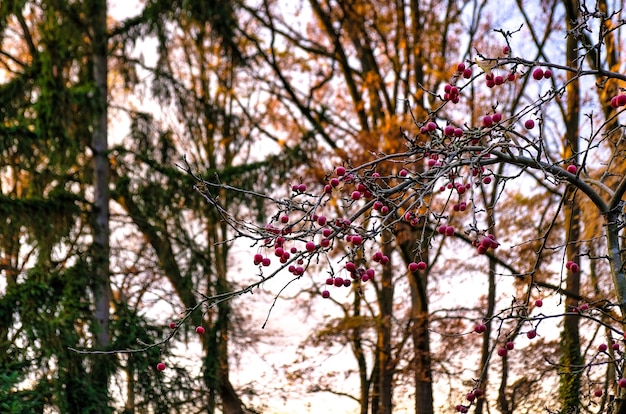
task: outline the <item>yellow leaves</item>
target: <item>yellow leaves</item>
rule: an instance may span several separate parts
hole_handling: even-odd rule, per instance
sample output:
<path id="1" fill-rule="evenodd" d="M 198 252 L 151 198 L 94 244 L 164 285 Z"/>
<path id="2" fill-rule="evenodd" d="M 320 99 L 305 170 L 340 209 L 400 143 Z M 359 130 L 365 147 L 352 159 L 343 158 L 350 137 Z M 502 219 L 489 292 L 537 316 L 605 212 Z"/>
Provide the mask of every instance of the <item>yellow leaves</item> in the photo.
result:
<path id="1" fill-rule="evenodd" d="M 474 60 L 477 65 L 482 69 L 484 73 L 490 75 L 492 70 L 496 65 L 497 61 L 493 59 L 485 59 L 478 57 L 477 56 Z"/>

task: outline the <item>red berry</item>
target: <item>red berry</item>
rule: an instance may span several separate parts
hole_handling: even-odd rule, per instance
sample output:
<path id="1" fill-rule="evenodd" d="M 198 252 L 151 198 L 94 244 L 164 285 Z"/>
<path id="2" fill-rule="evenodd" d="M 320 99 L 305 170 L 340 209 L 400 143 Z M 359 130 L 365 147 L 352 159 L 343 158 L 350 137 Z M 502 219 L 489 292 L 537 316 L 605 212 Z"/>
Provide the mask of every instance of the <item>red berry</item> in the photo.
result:
<path id="1" fill-rule="evenodd" d="M 493 121 L 492 116 L 486 115 L 488 116 L 483 117 L 482 121 L 482 125 L 485 127 L 490 127 L 493 123 Z"/>
<path id="2" fill-rule="evenodd" d="M 254 259 L 254 264 L 260 264 L 262 262 L 263 258 L 264 257 L 260 254 L 255 254 Z"/>
<path id="3" fill-rule="evenodd" d="M 498 356 L 503 357 L 507 355 L 507 349 L 505 348 L 499 348 L 497 351 Z"/>
<path id="4" fill-rule="evenodd" d="M 197 326 L 196 329 L 196 333 L 200 334 L 201 335 L 205 333 L 205 328 L 201 326 Z"/>
<path id="5" fill-rule="evenodd" d="M 579 264 L 572 262 L 569 269 L 572 273 L 578 273 L 580 270 Z"/>
<path id="6" fill-rule="evenodd" d="M 543 78 L 544 77 L 544 73 L 542 69 L 541 68 L 537 68 L 533 71 L 532 75 L 535 80 L 539 80 Z"/>
<path id="7" fill-rule="evenodd" d="M 475 332 L 480 334 L 485 332 L 487 328 L 485 324 L 479 324 L 475 326 L 474 329 Z"/>
<path id="8" fill-rule="evenodd" d="M 352 244 L 356 246 L 360 245 L 362 242 L 363 241 L 361 236 L 359 235 L 353 235 L 351 239 Z"/>
<path id="9" fill-rule="evenodd" d="M 450 136 L 454 134 L 454 132 L 455 128 L 451 125 L 447 125 L 444 129 L 444 133 L 445 135 Z"/>
<path id="10" fill-rule="evenodd" d="M 405 169 L 403 169 L 397 174 L 401 177 L 406 177 L 408 175 L 408 171 Z"/>
<path id="11" fill-rule="evenodd" d="M 472 401 L 474 401 L 476 397 L 474 393 L 471 392 L 466 395 L 466 399 L 471 402 Z"/>
<path id="12" fill-rule="evenodd" d="M 266 267 L 270 265 L 271 264 L 271 260 L 268 258 L 263 258 L 261 264 Z"/>
<path id="13" fill-rule="evenodd" d="M 463 72 L 463 78 L 467 79 L 471 78 L 472 74 L 472 70 L 470 68 L 466 68 Z"/>
<path id="14" fill-rule="evenodd" d="M 455 128 L 453 133 L 455 137 L 462 137 L 463 135 L 463 130 L 460 128 Z"/>
<path id="15" fill-rule="evenodd" d="M 353 191 L 351 195 L 352 200 L 359 200 L 361 197 L 361 193 L 358 191 Z"/>
<path id="16" fill-rule="evenodd" d="M 509 46 L 504 46 L 502 51 L 504 55 L 508 55 L 510 53 L 510 49 Z"/>
<path id="17" fill-rule="evenodd" d="M 509 73 L 507 76 L 507 80 L 511 82 L 515 81 L 516 79 L 516 74 L 514 73 Z"/>
<path id="18" fill-rule="evenodd" d="M 535 300 L 535 306 L 538 307 L 542 307 L 543 303 L 544 302 L 540 299 L 536 299 L 538 300 Z"/>
<path id="19" fill-rule="evenodd" d="M 162 371 L 165 370 L 166 366 L 163 362 L 159 362 L 156 366 L 156 368 L 158 371 Z"/>
<path id="20" fill-rule="evenodd" d="M 425 270 L 427 266 L 427 264 L 425 262 L 421 261 L 417 263 L 417 268 L 420 270 Z"/>
<path id="21" fill-rule="evenodd" d="M 320 216 L 317 218 L 317 222 L 320 226 L 324 226 L 327 222 L 327 218 L 324 216 Z"/>
<path id="22" fill-rule="evenodd" d="M 175 329 L 177 326 L 177 324 L 173 322 L 172 321 L 169 325 L 170 330 L 171 329 Z"/>
<path id="23" fill-rule="evenodd" d="M 577 169 L 576 165 L 575 165 L 571 164 L 573 165 L 568 165 L 566 171 L 572 174 L 576 174 L 577 170 Z"/>
<path id="24" fill-rule="evenodd" d="M 547 79 L 551 78 L 552 76 L 552 71 L 550 69 L 546 69 L 543 73 L 543 77 Z"/>
<path id="25" fill-rule="evenodd" d="M 297 190 L 300 192 L 305 192 L 307 188 L 306 184 L 300 184 L 299 186 L 298 184 Z"/>
<path id="26" fill-rule="evenodd" d="M 346 169 L 342 166 L 338 166 L 336 169 L 336 174 L 339 176 L 344 176 L 346 172 Z"/>
<path id="27" fill-rule="evenodd" d="M 463 72 L 466 68 L 464 63 L 462 62 L 460 63 L 458 63 L 457 68 L 457 72 Z"/>
<path id="28" fill-rule="evenodd" d="M 494 80 L 495 85 L 502 85 L 504 82 L 504 78 L 501 76 L 499 75 L 495 77 Z"/>
<path id="29" fill-rule="evenodd" d="M 409 271 L 412 272 L 416 272 L 418 269 L 419 268 L 417 263 L 413 262 L 411 262 L 408 266 Z"/>
<path id="30" fill-rule="evenodd" d="M 595 389 L 594 392 L 594 396 L 597 397 L 601 397 L 603 394 L 603 390 L 601 389 Z"/>
<path id="31" fill-rule="evenodd" d="M 344 279 L 340 277 L 336 277 L 334 280 L 334 285 L 337 287 L 339 287 L 343 285 L 344 281 Z"/>
<path id="32" fill-rule="evenodd" d="M 500 113 L 494 113 L 492 117 L 493 122 L 495 123 L 499 123 L 502 119 L 502 114 Z"/>
<path id="33" fill-rule="evenodd" d="M 326 238 L 325 238 L 320 241 L 320 245 L 325 248 L 329 247 L 330 245 L 330 240 Z"/>
<path id="34" fill-rule="evenodd" d="M 608 348 L 607 344 L 603 343 L 598 346 L 598 351 L 601 352 L 606 352 Z"/>
<path id="35" fill-rule="evenodd" d="M 310 241 L 306 243 L 305 247 L 307 251 L 312 252 L 316 249 L 316 246 L 314 242 Z"/>
<path id="36" fill-rule="evenodd" d="M 617 108 L 619 106 L 617 102 L 617 96 L 615 96 L 611 98 L 610 104 L 612 108 Z"/>
<path id="37" fill-rule="evenodd" d="M 510 341 L 508 341 L 505 346 L 506 346 L 507 351 L 508 350 L 513 350 L 514 348 L 514 342 Z"/>
<path id="38" fill-rule="evenodd" d="M 488 176 L 486 177 L 484 177 L 482 181 L 484 185 L 485 184 L 487 185 L 490 184 L 492 182 L 492 178 Z"/>
<path id="39" fill-rule="evenodd" d="M 280 217 L 280 221 L 283 223 L 288 223 L 289 221 L 289 217 L 285 215 Z"/>
<path id="40" fill-rule="evenodd" d="M 619 389 L 620 388 L 626 388 L 626 378 L 621 378 L 618 382 Z"/>
<path id="41" fill-rule="evenodd" d="M 328 290 L 324 290 L 323 292 L 322 290 L 322 297 L 325 298 L 329 298 L 330 296 L 330 292 Z"/>
<path id="42" fill-rule="evenodd" d="M 626 104 L 626 96 L 625 94 L 621 94 L 617 96 L 616 100 L 617 106 L 625 106 Z"/>
<path id="43" fill-rule="evenodd" d="M 620 347 L 619 343 L 615 342 L 611 345 L 612 350 L 617 351 L 621 348 Z"/>
<path id="44" fill-rule="evenodd" d="M 330 181 L 330 185 L 331 187 L 335 187 L 339 186 L 340 182 L 339 179 L 335 178 L 332 178 Z"/>
<path id="45" fill-rule="evenodd" d="M 389 257 L 385 255 L 381 258 L 380 262 L 382 265 L 386 265 L 389 261 Z"/>
<path id="46" fill-rule="evenodd" d="M 334 279 L 332 277 L 328 277 L 326 280 L 326 285 L 333 285 L 334 283 Z"/>
<path id="47" fill-rule="evenodd" d="M 454 227 L 452 226 L 447 226 L 445 230 L 445 235 L 448 236 L 453 236 L 454 234 Z"/>
<path id="48" fill-rule="evenodd" d="M 535 124 L 534 120 L 530 119 L 527 119 L 524 124 L 526 129 L 528 129 L 529 130 L 534 128 Z"/>
<path id="49" fill-rule="evenodd" d="M 532 331 L 528 331 L 527 334 L 526 333 L 528 339 L 532 339 L 536 337 L 537 335 L 537 334 L 536 330 L 530 330 Z"/>

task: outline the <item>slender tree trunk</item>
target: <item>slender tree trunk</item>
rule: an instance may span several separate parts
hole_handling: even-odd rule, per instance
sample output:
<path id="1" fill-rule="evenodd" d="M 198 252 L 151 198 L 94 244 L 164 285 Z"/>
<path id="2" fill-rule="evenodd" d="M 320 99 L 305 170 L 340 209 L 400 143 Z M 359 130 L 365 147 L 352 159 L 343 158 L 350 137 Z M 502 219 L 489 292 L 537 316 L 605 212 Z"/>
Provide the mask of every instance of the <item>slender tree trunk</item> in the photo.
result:
<path id="1" fill-rule="evenodd" d="M 485 315 L 485 323 L 486 329 L 483 335 L 483 339 L 481 349 L 481 358 L 479 375 L 480 387 L 485 392 L 488 384 L 488 366 L 491 346 L 490 342 L 492 326 L 492 318 L 494 314 L 496 301 L 496 282 L 495 278 L 496 272 L 496 260 L 489 258 L 488 279 L 487 309 Z M 498 192 L 494 190 L 493 196 L 489 204 L 488 227 L 494 235 L 495 221 L 493 208 Z M 475 414 L 482 414 L 485 407 L 486 399 L 481 397 L 477 399 L 476 403 Z M 493 188 L 498 188 L 497 178 Z"/>
<path id="2" fill-rule="evenodd" d="M 414 350 L 414 354 L 410 364 L 413 372 L 415 387 L 415 414 L 433 414 L 432 376 L 429 330 L 429 316 L 427 286 L 428 268 L 426 270 L 408 273 L 411 299 L 410 332 Z M 406 265 L 414 260 L 415 253 L 418 249 L 418 242 L 422 239 L 423 221 L 415 228 L 404 222 L 399 222 L 396 227 L 396 239 Z M 420 259 L 428 264 L 429 259 L 427 247 L 422 245 Z"/>
<path id="3" fill-rule="evenodd" d="M 393 398 L 393 376 L 395 369 L 392 359 L 391 350 L 391 330 L 393 311 L 393 301 L 394 289 L 392 280 L 393 278 L 393 272 L 390 260 L 383 268 L 378 295 L 380 313 L 378 321 L 378 333 L 377 352 L 379 365 L 377 390 L 378 392 L 378 404 L 372 404 L 372 414 L 391 414 L 393 410 L 392 402 Z M 388 231 L 384 231 L 382 239 L 383 253 L 391 258 L 392 248 L 390 242 L 391 236 Z"/>
<path id="4" fill-rule="evenodd" d="M 353 329 L 351 337 L 353 352 L 359 368 L 360 396 L 360 414 L 367 414 L 369 409 L 369 395 L 371 382 L 368 378 L 367 366 L 367 362 L 363 348 L 362 337 L 362 329 L 358 326 Z M 353 314 L 356 319 L 360 318 L 361 314 L 361 292 L 355 290 L 353 296 Z"/>
<path id="5" fill-rule="evenodd" d="M 580 348 L 579 316 L 571 313 L 578 305 L 577 299 L 569 295 L 565 299 L 565 306 L 568 313 L 565 317 L 561 340 L 562 355 L 561 360 L 562 367 L 561 371 L 559 393 L 563 412 L 572 412 L 580 407 L 581 370 L 578 368 L 582 363 Z M 580 90 L 579 83 L 574 72 L 567 72 L 566 130 L 564 142 L 564 158 L 570 162 L 578 165 L 578 154 L 579 150 L 578 137 L 580 101 Z M 566 201 L 564 205 L 566 240 L 567 244 L 566 251 L 566 259 L 580 267 L 578 240 L 580 240 L 580 210 L 575 189 L 569 185 L 565 192 Z M 570 34 L 566 40 L 566 62 L 568 66 L 575 67 L 578 63 L 578 49 L 579 41 L 575 34 Z M 568 30 L 572 30 L 578 15 L 578 4 L 577 0 L 565 1 L 566 15 L 566 23 Z M 566 280 L 566 289 L 576 295 L 580 294 L 580 272 L 567 271 Z"/>
<path id="6" fill-rule="evenodd" d="M 416 414 L 433 414 L 432 375 L 429 330 L 429 317 L 427 287 L 428 270 L 424 270 L 409 274 L 409 279 L 411 295 L 411 334 L 415 353 L 413 361 L 413 365 L 415 386 L 415 410 Z M 422 260 L 428 263 L 428 259 L 427 255 L 422 255 Z"/>
<path id="7" fill-rule="evenodd" d="M 95 304 L 94 319 L 95 349 L 107 349 L 110 343 L 109 322 L 109 308 L 111 300 L 111 293 L 109 281 L 109 194 L 110 168 L 108 156 L 107 123 L 107 44 L 106 22 L 107 12 L 106 0 L 90 0 L 88 8 L 91 23 L 89 26 L 92 45 L 92 51 L 93 77 L 95 86 L 93 130 L 91 148 L 93 155 L 93 181 L 94 188 L 93 219 L 93 244 L 92 248 L 93 266 L 93 289 Z M 94 388 L 97 393 L 98 408 L 95 412 L 101 413 L 108 412 L 108 386 L 110 371 L 108 358 L 96 355 L 93 359 L 93 368 L 92 372 Z"/>

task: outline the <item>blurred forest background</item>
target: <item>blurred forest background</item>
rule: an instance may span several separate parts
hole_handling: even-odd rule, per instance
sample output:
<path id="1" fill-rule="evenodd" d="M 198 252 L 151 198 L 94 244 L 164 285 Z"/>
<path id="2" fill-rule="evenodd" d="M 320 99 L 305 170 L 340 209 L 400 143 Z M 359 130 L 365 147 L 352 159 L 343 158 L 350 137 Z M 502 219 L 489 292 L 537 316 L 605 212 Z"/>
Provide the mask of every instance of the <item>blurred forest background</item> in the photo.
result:
<path id="1" fill-rule="evenodd" d="M 545 250 L 535 267 L 542 229 L 551 227 L 551 240 L 586 240 L 584 255 L 596 255 L 598 218 L 581 219 L 581 210 L 554 214 L 562 195 L 538 175 L 507 191 L 486 185 L 480 197 L 490 208 L 490 224 L 503 244 L 497 258 L 467 259 L 476 255 L 462 237 L 439 242 L 423 254 L 430 267 L 416 278 L 405 272 L 420 235 L 410 228 L 404 243 L 394 243 L 383 233 L 379 248 L 392 260 L 364 295 L 348 289 L 326 301 L 319 295 L 327 273 L 321 260 L 283 291 L 265 329 L 261 328 L 276 294 L 292 279 L 278 276 L 252 292 L 193 313 L 164 345 L 133 353 L 106 353 L 157 343 L 172 334 L 171 326 L 204 298 L 244 288 L 259 279 L 253 259 L 259 243 L 241 239 L 194 187 L 198 183 L 181 165 L 208 181 L 226 183 L 249 192 L 214 191 L 225 208 L 262 227 L 280 214 L 270 200 L 251 196 L 255 192 L 277 198 L 289 196 L 293 184 L 304 183 L 319 194 L 335 165 L 359 165 L 405 147 L 400 131 L 418 132 L 413 119 L 423 120 L 436 104 L 436 95 L 454 75 L 459 62 L 473 63 L 477 55 L 499 57 L 507 44 L 514 56 L 561 65 L 580 65 L 593 70 L 625 71 L 621 1 L 525 0 L 297 0 L 144 0 L 135 5 L 103 0 L 1 0 L 0 17 L 0 411 L 10 413 L 332 413 L 451 412 L 480 378 L 485 396 L 473 403 L 472 412 L 531 413 L 550 408 L 581 406 L 593 413 L 604 410 L 608 400 L 592 398 L 595 387 L 608 391 L 616 374 L 604 364 L 563 381 L 558 361 L 579 365 L 594 358 L 597 340 L 611 334 L 601 324 L 555 324 L 535 339 L 516 342 L 515 358 L 489 358 L 500 332 L 488 321 L 485 335 L 470 335 L 477 321 L 488 320 L 528 287 L 524 277 L 504 277 L 502 270 L 524 276 L 532 270 L 547 311 L 562 312 L 566 306 L 612 296 L 609 278 L 601 265 L 583 264 L 583 275 L 566 277 L 559 271 L 564 249 Z M 608 102 L 618 92 L 619 82 L 601 82 L 598 76 L 540 108 L 545 151 L 556 159 L 569 157 L 586 113 L 619 122 Z M 527 76 L 496 91 L 467 87 L 460 104 L 439 113 L 471 125 L 492 110 L 513 114 L 534 100 L 538 88 L 571 81 L 570 74 L 556 73 L 540 87 Z M 596 56 L 589 52 L 600 37 L 603 48 Z M 331 207 L 339 218 L 344 207 L 338 201 Z M 168 368 L 161 373 L 154 368 L 163 360 Z M 106 351 L 85 355 L 74 349 Z"/>

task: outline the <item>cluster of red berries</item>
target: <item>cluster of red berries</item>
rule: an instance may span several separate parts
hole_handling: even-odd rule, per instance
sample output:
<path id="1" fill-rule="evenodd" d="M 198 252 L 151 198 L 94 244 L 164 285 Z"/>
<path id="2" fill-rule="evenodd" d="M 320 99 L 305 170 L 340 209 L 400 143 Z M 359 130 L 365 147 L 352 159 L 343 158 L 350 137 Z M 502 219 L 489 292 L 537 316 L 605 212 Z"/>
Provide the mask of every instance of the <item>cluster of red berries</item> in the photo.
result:
<path id="1" fill-rule="evenodd" d="M 580 268 L 578 264 L 572 261 L 567 261 L 565 265 L 566 269 L 573 273 L 578 273 L 580 270 Z"/>
<path id="2" fill-rule="evenodd" d="M 423 261 L 418 261 L 420 262 L 411 262 L 408 266 L 408 270 L 412 273 L 414 273 L 418 271 L 419 270 L 424 270 L 427 268 L 427 264 Z"/>
<path id="3" fill-rule="evenodd" d="M 482 126 L 486 128 L 493 126 L 494 124 L 498 124 L 502 119 L 502 114 L 500 113 L 495 113 L 492 115 L 487 115 L 482 118 Z"/>
<path id="4" fill-rule="evenodd" d="M 550 79 L 552 76 L 552 70 L 548 69 L 537 68 L 533 70 L 532 75 L 533 79 L 537 80 L 546 79 Z"/>
<path id="5" fill-rule="evenodd" d="M 463 129 L 449 125 L 448 125 L 444 127 L 443 131 L 445 136 L 453 136 L 458 138 L 462 137 L 464 133 Z"/>
<path id="6" fill-rule="evenodd" d="M 365 282 L 374 278 L 375 274 L 375 269 L 369 268 L 357 267 L 354 262 L 349 261 L 345 264 L 345 268 L 348 272 L 351 278 L 352 279 L 343 278 L 339 276 L 328 277 L 326 280 L 326 285 L 338 287 L 349 287 L 353 284 L 352 280 L 356 281 Z M 379 251 L 374 256 L 380 253 L 381 255 L 378 260 L 374 259 L 376 261 L 383 262 L 383 258 L 385 258 L 385 264 L 389 260 L 387 256 L 383 256 Z M 322 290 L 322 298 L 329 298 L 331 293 L 327 290 Z"/>
<path id="7" fill-rule="evenodd" d="M 473 402 L 477 399 L 483 396 L 483 392 L 480 388 L 476 388 L 469 392 L 466 396 L 466 400 L 469 401 L 470 405 L 458 404 L 455 408 L 457 412 L 464 413 L 468 413 L 470 407 Z"/>
<path id="8" fill-rule="evenodd" d="M 478 241 L 477 239 L 472 242 L 472 245 L 477 248 L 477 252 L 480 254 L 486 254 L 490 249 L 494 249 L 498 248 L 500 244 L 495 238 L 494 234 L 487 234 Z"/>
<path id="9" fill-rule="evenodd" d="M 492 88 L 503 84 L 507 81 L 512 82 L 516 80 L 516 76 L 515 73 L 510 73 L 505 77 L 501 75 L 494 75 L 493 73 L 490 73 L 486 74 L 486 85 L 488 88 Z"/>
<path id="10" fill-rule="evenodd" d="M 450 101 L 455 104 L 459 102 L 460 100 L 459 90 L 458 87 L 450 84 L 446 84 L 444 87 L 444 94 L 443 99 L 446 101 Z"/>
<path id="11" fill-rule="evenodd" d="M 472 74 L 472 70 L 471 69 L 466 67 L 466 65 L 462 62 L 457 64 L 456 72 L 462 76 L 463 78 L 467 79 L 471 78 Z"/>

